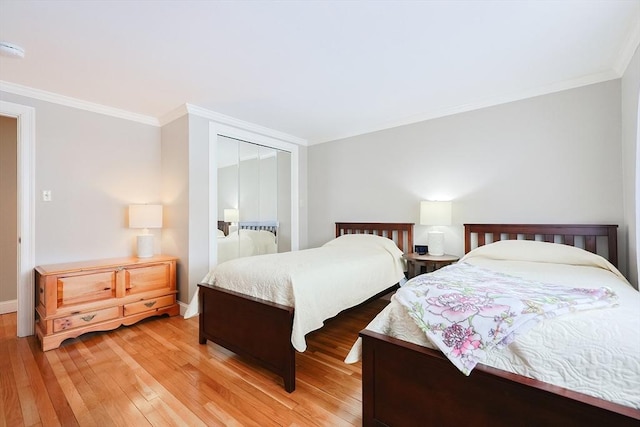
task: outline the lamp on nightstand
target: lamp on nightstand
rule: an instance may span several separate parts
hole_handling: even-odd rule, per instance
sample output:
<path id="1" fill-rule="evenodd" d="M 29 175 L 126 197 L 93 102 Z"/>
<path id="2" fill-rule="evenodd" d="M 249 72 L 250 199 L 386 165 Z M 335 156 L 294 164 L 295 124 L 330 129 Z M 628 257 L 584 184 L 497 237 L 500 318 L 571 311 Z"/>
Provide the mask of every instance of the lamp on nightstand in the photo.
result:
<path id="1" fill-rule="evenodd" d="M 162 228 L 162 205 L 129 205 L 129 228 L 139 228 L 143 229 L 142 234 L 137 235 L 137 256 L 140 258 L 148 258 L 153 256 L 154 242 L 154 236 L 149 233 L 149 228 Z"/>
<path id="2" fill-rule="evenodd" d="M 451 202 L 445 201 L 422 201 L 420 207 L 420 225 L 441 226 L 451 225 Z M 428 232 L 428 250 L 430 255 L 439 256 L 444 255 L 444 232 L 435 230 Z"/>

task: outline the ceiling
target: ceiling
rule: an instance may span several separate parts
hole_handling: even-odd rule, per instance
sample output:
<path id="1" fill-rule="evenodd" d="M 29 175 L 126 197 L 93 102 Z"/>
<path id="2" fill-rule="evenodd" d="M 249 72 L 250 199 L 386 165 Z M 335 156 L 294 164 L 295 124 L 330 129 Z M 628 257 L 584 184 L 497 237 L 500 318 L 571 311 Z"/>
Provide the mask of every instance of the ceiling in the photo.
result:
<path id="1" fill-rule="evenodd" d="M 22 46 L 27 51 L 24 59 L 0 57 L 0 86 L 9 92 L 23 86 L 142 115 L 159 124 L 179 107 L 188 104 L 308 140 L 309 145 L 621 77 L 640 40 L 640 0 L 534 1 L 176 1 L 48 1 L 0 0 L 0 40 Z"/>

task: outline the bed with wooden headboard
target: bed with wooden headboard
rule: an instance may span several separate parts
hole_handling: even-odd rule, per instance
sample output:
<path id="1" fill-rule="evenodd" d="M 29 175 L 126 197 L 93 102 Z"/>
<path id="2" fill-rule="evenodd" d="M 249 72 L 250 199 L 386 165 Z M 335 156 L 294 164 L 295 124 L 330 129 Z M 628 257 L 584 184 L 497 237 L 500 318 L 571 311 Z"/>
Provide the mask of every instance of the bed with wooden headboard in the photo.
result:
<path id="1" fill-rule="evenodd" d="M 198 287 L 199 295 L 199 343 L 204 344 L 210 340 L 242 356 L 248 357 L 282 377 L 286 391 L 291 392 L 295 390 L 295 350 L 292 344 L 294 325 L 294 307 L 282 304 L 220 287 L 216 284 L 200 283 Z M 401 259 L 402 252 L 409 252 L 413 246 L 413 224 L 407 223 L 336 223 L 336 239 L 342 235 L 372 234 L 394 240 Z M 384 290 L 372 292 L 367 298 L 371 299 L 387 293 L 397 286 L 395 278 L 393 283 L 389 283 L 383 286 Z M 342 304 L 341 295 L 334 295 L 335 305 Z M 285 254 L 263 255 L 263 257 L 287 256 Z M 250 257 L 249 262 L 256 263 L 259 257 Z M 237 260 L 224 263 L 228 267 L 229 263 L 243 263 Z M 274 260 L 274 258 L 262 258 L 262 260 Z M 402 269 L 399 276 L 403 276 Z"/>
<path id="2" fill-rule="evenodd" d="M 279 222 L 277 221 L 242 221 L 244 222 L 239 222 L 237 228 L 241 230 L 244 229 L 248 230 L 261 231 L 267 231 L 273 233 L 277 238 L 278 234 Z M 217 228 L 224 233 L 225 237 L 229 235 L 230 231 L 231 222 L 223 221 L 218 220 L 217 224 Z"/>
<path id="3" fill-rule="evenodd" d="M 523 425 L 531 426 L 640 425 L 640 410 L 634 407 L 620 404 L 485 365 L 480 364 L 466 377 L 440 351 L 389 336 L 385 333 L 365 329 L 359 334 L 362 340 L 363 392 L 363 426 L 399 426 L 426 425 L 443 426 L 476 425 L 506 426 Z M 501 224 L 466 224 L 465 229 L 465 251 L 496 241 L 508 239 L 526 239 L 580 246 L 590 252 L 605 253 L 612 264 L 617 264 L 617 225 L 533 225 Z"/>

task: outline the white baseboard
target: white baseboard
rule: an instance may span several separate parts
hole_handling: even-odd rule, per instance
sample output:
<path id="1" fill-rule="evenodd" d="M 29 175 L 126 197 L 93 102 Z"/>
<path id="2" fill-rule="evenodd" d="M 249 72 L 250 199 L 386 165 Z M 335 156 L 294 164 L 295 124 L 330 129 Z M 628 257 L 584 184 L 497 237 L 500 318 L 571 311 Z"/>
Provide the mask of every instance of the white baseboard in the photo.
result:
<path id="1" fill-rule="evenodd" d="M 187 309 L 188 305 L 180 301 L 177 301 L 180 308 L 180 315 L 184 317 L 184 315 Z"/>
<path id="2" fill-rule="evenodd" d="M 0 301 L 0 314 L 12 313 L 17 311 L 17 298 L 16 300 L 2 301 Z"/>

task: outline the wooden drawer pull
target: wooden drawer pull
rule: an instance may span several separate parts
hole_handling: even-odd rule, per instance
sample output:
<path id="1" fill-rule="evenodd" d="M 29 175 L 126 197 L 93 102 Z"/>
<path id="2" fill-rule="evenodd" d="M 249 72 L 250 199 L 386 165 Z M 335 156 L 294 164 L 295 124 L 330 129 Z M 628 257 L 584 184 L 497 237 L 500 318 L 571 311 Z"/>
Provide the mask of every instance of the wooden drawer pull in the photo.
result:
<path id="1" fill-rule="evenodd" d="M 82 316 L 81 319 L 82 320 L 86 322 L 90 322 L 96 315 L 97 314 L 92 314 L 90 315 Z"/>
<path id="2" fill-rule="evenodd" d="M 145 306 L 150 308 L 156 304 L 156 301 L 151 301 L 143 304 L 145 305 Z"/>

